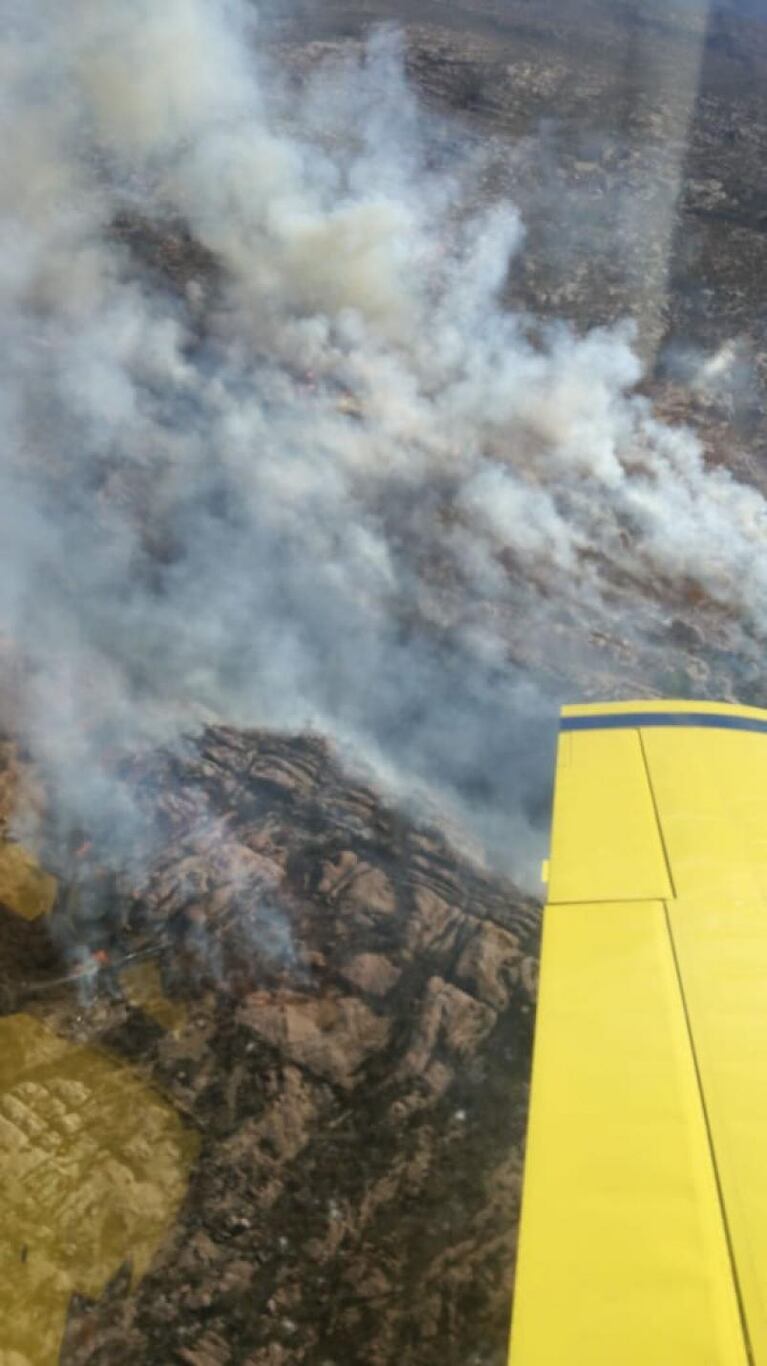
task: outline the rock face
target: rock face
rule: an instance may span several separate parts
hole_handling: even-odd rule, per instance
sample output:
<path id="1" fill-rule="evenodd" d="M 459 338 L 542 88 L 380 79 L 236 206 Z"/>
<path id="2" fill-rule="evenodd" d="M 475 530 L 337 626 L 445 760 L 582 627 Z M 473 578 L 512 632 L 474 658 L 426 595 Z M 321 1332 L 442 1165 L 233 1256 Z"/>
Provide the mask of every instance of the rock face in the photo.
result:
<path id="1" fill-rule="evenodd" d="M 18 920 L 7 969 L 8 1009 L 38 1016 L 63 1039 L 97 1046 L 137 1071 L 171 1103 L 200 1146 L 180 1212 L 139 1285 L 123 1270 L 94 1301 L 83 1285 L 71 1303 L 62 1366 L 185 1362 L 195 1366 L 301 1366 L 504 1362 L 519 1199 L 538 924 L 537 908 L 508 885 L 455 854 L 439 834 L 407 822 L 363 784 L 349 779 L 322 742 L 214 727 L 180 753 L 158 755 L 133 775 L 161 838 L 144 881 L 79 865 L 74 892 L 65 879 L 51 918 L 55 942 L 88 935 L 95 950 L 87 972 L 67 983 L 65 962 L 53 966 L 26 952 L 40 926 Z"/>
<path id="2" fill-rule="evenodd" d="M 354 1088 L 356 1071 L 384 1048 L 389 1038 L 390 1027 L 386 1020 L 376 1015 L 358 998 L 325 995 L 319 998 L 298 996 L 291 1000 L 282 990 L 271 992 L 254 992 L 248 996 L 236 1016 L 237 1021 L 253 1031 L 257 1039 L 269 1043 L 306 1073 L 346 1089 Z"/>

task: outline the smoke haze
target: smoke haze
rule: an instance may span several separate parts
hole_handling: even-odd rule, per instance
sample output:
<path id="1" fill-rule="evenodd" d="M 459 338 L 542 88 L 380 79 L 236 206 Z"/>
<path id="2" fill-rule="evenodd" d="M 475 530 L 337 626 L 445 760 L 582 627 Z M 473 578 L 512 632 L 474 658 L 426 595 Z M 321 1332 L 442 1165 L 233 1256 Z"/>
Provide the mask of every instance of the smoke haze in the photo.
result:
<path id="1" fill-rule="evenodd" d="M 592 665 L 591 633 L 603 629 L 641 640 L 664 617 L 654 589 L 696 590 L 726 619 L 744 651 L 757 647 L 767 625 L 763 497 L 705 461 L 692 433 L 662 425 L 633 390 L 640 376 L 629 326 L 579 335 L 510 313 L 501 303 L 510 261 L 524 249 L 524 228 L 513 205 L 480 206 L 480 160 L 420 110 L 405 81 L 397 35 L 375 34 L 362 61 L 335 62 L 297 88 L 265 60 L 252 10 L 214 0 L 76 0 L 70 5 L 1 3 L 0 90 L 6 134 L 0 147 L 0 278 L 3 354 L 0 525 L 4 549 L 0 625 L 26 660 L 24 730 L 75 822 L 129 840 L 138 818 L 129 787 L 115 779 L 114 754 L 180 738 L 206 719 L 326 733 L 403 798 L 434 801 L 452 811 L 494 859 L 524 880 L 539 857 L 556 705 Z M 176 286 L 132 245 L 126 222 L 171 235 L 185 225 L 201 268 Z M 617 593 L 615 583 L 630 584 L 632 611 Z"/>

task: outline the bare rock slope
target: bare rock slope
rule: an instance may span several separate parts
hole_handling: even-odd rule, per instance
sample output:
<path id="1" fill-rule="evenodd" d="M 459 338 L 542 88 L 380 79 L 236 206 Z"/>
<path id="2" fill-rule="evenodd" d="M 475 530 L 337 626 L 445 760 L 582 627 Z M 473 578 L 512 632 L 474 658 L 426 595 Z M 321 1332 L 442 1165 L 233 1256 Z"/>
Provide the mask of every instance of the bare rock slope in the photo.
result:
<path id="1" fill-rule="evenodd" d="M 129 1063 L 167 1096 L 201 1141 L 185 1201 L 146 1278 L 131 1289 L 128 1262 L 98 1301 L 73 1300 L 62 1365 L 183 1362 L 195 1366 L 286 1366 L 290 1363 L 501 1363 L 505 1358 L 530 1051 L 538 914 L 512 887 L 458 856 L 439 834 L 404 820 L 363 784 L 348 779 L 321 740 L 284 738 L 218 727 L 182 753 L 160 755 L 137 775 L 162 837 L 150 876 L 140 887 L 86 864 L 62 888 L 52 919 L 55 935 L 88 936 L 96 951 L 87 974 L 61 983 L 55 965 L 25 958 L 26 926 L 15 936 L 8 1008 L 40 1014 L 62 1037 L 99 1046 Z"/>

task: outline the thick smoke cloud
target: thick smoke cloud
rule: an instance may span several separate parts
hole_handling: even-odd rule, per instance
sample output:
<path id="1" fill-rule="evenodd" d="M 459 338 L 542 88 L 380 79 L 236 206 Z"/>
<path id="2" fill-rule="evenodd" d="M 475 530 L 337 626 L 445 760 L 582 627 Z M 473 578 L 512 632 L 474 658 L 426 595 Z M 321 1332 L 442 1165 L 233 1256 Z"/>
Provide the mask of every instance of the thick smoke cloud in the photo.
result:
<path id="1" fill-rule="evenodd" d="M 114 779 L 114 754 L 182 736 L 209 716 L 249 725 L 319 729 L 411 800 L 438 799 L 496 857 L 524 878 L 540 852 L 529 831 L 544 809 L 554 712 L 569 669 L 521 666 L 519 641 L 536 638 L 556 655 L 560 617 L 609 623 L 615 574 L 637 585 L 636 631 L 653 611 L 653 582 L 691 583 L 758 633 L 765 627 L 764 502 L 757 492 L 706 466 L 692 434 L 662 426 L 632 390 L 640 375 L 629 328 L 578 335 L 509 314 L 500 301 L 511 257 L 524 249 L 524 228 L 511 205 L 477 208 L 477 154 L 447 154 L 452 136 L 421 114 L 404 78 L 397 37 L 379 33 L 362 60 L 334 64 L 295 90 L 261 55 L 252 10 L 212 0 L 73 0 L 72 5 L 3 3 L 0 86 L 6 135 L 0 148 L 0 326 L 3 338 L 0 625 L 31 663 L 23 705 L 30 744 L 53 773 L 72 820 L 129 843 L 137 818 L 129 789 Z M 126 221 L 169 233 L 184 223 L 206 265 L 178 288 L 130 247 Z"/>

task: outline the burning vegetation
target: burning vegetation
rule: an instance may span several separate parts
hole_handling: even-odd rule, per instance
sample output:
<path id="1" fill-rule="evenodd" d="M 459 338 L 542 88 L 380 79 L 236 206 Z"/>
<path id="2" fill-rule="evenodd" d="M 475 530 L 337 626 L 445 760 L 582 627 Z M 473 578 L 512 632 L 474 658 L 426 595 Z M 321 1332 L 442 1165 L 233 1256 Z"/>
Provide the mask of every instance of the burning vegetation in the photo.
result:
<path id="1" fill-rule="evenodd" d="M 6 442 L 0 466 L 0 728 L 0 998 L 6 1067 L 0 1078 L 0 1117 L 17 1156 L 35 1143 L 72 1161 L 76 1188 L 54 1186 L 37 1213 L 19 1205 L 5 1237 L 14 1305 L 46 1304 L 42 1346 L 26 1338 L 25 1308 L 9 1350 L 68 1366 L 185 1362 L 190 1366 L 499 1366 L 505 1359 L 535 989 L 537 872 L 545 845 L 556 704 L 567 695 L 715 694 L 763 702 L 765 503 L 751 463 L 724 454 L 725 423 L 706 448 L 680 419 L 674 383 L 642 379 L 634 327 L 592 310 L 582 328 L 510 304 L 530 271 L 523 221 L 501 192 L 526 153 L 497 145 L 418 106 L 404 67 L 477 118 L 501 109 L 499 66 L 477 81 L 466 64 L 382 30 L 364 44 L 266 46 L 239 0 L 11 3 L 0 54 L 15 135 L 0 148 L 0 287 L 9 376 L 0 388 Z M 561 87 L 518 60 L 514 76 L 536 100 Z M 700 411 L 710 384 L 741 354 L 730 348 L 698 384 Z"/>

